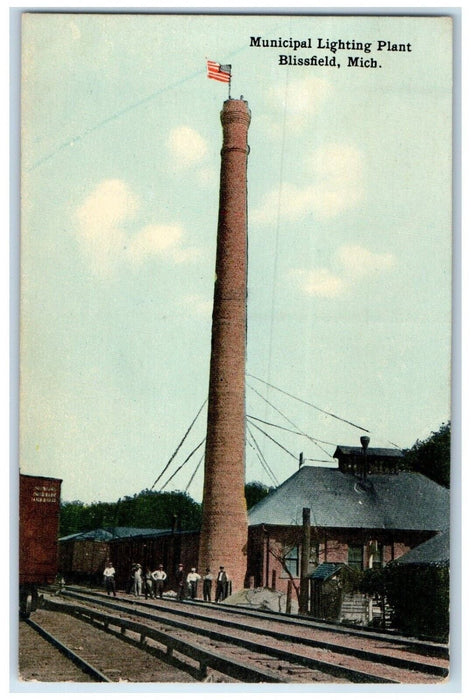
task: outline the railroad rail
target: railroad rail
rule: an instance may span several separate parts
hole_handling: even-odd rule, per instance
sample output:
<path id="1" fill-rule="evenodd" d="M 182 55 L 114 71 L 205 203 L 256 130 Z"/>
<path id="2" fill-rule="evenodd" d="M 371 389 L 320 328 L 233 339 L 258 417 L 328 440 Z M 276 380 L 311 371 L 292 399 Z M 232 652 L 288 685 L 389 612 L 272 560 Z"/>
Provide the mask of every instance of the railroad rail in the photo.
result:
<path id="1" fill-rule="evenodd" d="M 220 604 L 204 602 L 197 600 L 185 599 L 184 603 L 196 611 L 187 613 L 196 619 L 198 615 L 197 610 L 205 611 L 205 620 L 209 616 L 213 617 L 216 610 L 219 618 L 222 614 L 226 617 L 230 615 L 238 616 L 243 615 L 246 620 L 271 621 L 286 627 L 295 625 L 300 628 L 331 632 L 349 637 L 372 639 L 387 643 L 393 642 L 415 650 L 418 654 L 449 660 L 449 649 L 447 644 L 430 640 L 400 635 L 391 630 L 366 629 L 362 626 L 351 624 L 327 622 L 318 618 L 307 618 L 302 616 L 256 609 L 241 605 Z M 141 607 L 150 606 L 152 610 L 160 604 L 173 603 L 175 599 L 164 595 L 163 599 L 155 600 L 146 597 L 136 598 L 125 594 L 118 596 L 118 601 L 132 603 Z M 111 600 L 108 596 L 99 590 L 71 585 L 63 589 L 65 595 L 71 596 L 75 594 L 84 595 L 92 595 L 103 600 Z M 225 624 L 231 624 L 226 618 Z"/>
<path id="2" fill-rule="evenodd" d="M 148 638 L 166 644 L 170 654 L 177 649 L 200 662 L 202 676 L 207 668 L 219 670 L 235 678 L 249 682 L 297 682 L 328 682 L 381 683 L 436 683 L 448 675 L 446 647 L 367 631 L 359 632 L 342 629 L 339 636 L 339 626 L 284 619 L 281 626 L 279 616 L 251 611 L 229 610 L 225 605 L 183 604 L 170 600 L 146 602 L 142 600 L 124 597 L 116 600 L 100 594 L 68 589 L 65 593 L 67 597 L 82 602 L 82 606 L 69 606 L 69 614 L 94 617 L 95 622 L 99 620 L 97 610 L 92 615 L 88 606 L 100 606 L 140 619 L 145 618 L 147 624 L 140 628 L 143 640 Z M 231 655 L 240 658 L 242 653 L 254 659 L 253 674 L 249 677 L 247 659 L 242 662 L 243 670 L 232 666 Z M 219 662 L 216 656 L 221 657 L 221 644 L 228 651 Z M 261 667 L 266 675 L 263 679 L 257 675 Z M 115 627 L 124 620 L 120 617 L 113 621 Z M 104 612 L 99 624 L 106 625 Z M 165 633 L 155 627 L 165 626 Z M 182 647 L 182 635 L 187 635 Z M 376 639 L 377 649 L 371 646 Z"/>
<path id="3" fill-rule="evenodd" d="M 36 622 L 29 618 L 24 620 L 24 623 L 31 628 L 45 640 L 67 658 L 82 671 L 90 677 L 90 679 L 96 682 L 110 682 L 109 678 L 63 643 L 53 635 Z"/>
<path id="4" fill-rule="evenodd" d="M 195 643 L 186 642 L 172 635 L 126 618 L 114 616 L 89 607 L 65 605 L 51 600 L 45 600 L 45 607 L 50 610 L 70 614 L 78 618 L 98 625 L 107 632 L 111 633 L 132 644 L 136 643 L 134 639 L 126 636 L 130 631 L 139 637 L 138 645 L 145 650 L 149 639 L 166 647 L 166 659 L 170 662 L 176 653 L 197 662 L 199 666 L 199 675 L 201 679 L 207 677 L 209 668 L 239 681 L 255 683 L 265 682 L 276 683 L 288 682 L 281 675 L 257 668 L 255 665 L 237 661 L 228 656 L 208 649 Z"/>

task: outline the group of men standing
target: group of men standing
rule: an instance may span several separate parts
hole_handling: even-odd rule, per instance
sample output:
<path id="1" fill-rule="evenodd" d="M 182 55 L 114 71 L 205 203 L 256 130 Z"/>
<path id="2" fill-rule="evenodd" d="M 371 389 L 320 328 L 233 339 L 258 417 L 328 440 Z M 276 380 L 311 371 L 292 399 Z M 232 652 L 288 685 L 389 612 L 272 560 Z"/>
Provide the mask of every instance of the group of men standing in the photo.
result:
<path id="1" fill-rule="evenodd" d="M 162 563 L 154 572 L 148 566 L 143 574 L 142 566 L 138 563 L 132 565 L 129 584 L 127 592 L 139 597 L 143 592 L 145 596 L 153 598 L 162 597 L 167 576 Z"/>
<path id="2" fill-rule="evenodd" d="M 185 588 L 187 589 L 189 597 L 194 600 L 197 596 L 197 589 L 198 581 L 202 578 L 194 566 L 185 578 L 185 574 L 183 564 L 179 564 L 176 574 L 177 588 L 177 599 L 182 601 L 185 597 Z M 216 577 L 216 586 L 215 603 L 224 600 L 227 596 L 228 578 L 223 566 L 221 566 Z M 203 599 L 207 602 L 211 602 L 212 590 L 212 585 L 214 576 L 208 567 L 203 578 Z"/>
<path id="3" fill-rule="evenodd" d="M 151 598 L 162 598 L 167 577 L 162 563 L 154 572 L 148 566 L 144 574 L 140 564 L 133 563 L 127 592 L 139 597 L 143 593 Z M 179 564 L 175 576 L 177 587 L 177 600 L 183 600 L 187 595 L 192 599 L 196 599 L 198 582 L 203 578 L 203 600 L 211 603 L 212 593 L 213 575 L 208 567 L 203 577 L 193 567 L 189 573 L 185 575 L 183 564 Z M 228 578 L 223 566 L 220 566 L 216 579 L 215 603 L 225 599 L 228 594 Z M 104 582 L 108 595 L 112 593 L 116 597 L 115 576 L 115 570 L 111 562 L 108 562 L 104 571 Z"/>

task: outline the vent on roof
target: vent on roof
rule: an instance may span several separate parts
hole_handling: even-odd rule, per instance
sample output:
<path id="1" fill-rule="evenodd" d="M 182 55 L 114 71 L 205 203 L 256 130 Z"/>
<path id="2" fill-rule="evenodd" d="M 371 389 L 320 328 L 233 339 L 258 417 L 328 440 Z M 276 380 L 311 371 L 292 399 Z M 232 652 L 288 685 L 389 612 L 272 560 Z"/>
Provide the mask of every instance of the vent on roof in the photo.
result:
<path id="1" fill-rule="evenodd" d="M 396 449 L 367 447 L 367 473 L 372 474 L 397 474 L 399 471 L 399 465 L 400 461 L 403 457 L 403 451 Z M 335 451 L 333 457 L 338 460 L 339 469 L 344 473 L 356 474 L 361 477 L 364 472 L 365 461 L 363 448 L 359 446 L 344 446 L 338 445 Z"/>

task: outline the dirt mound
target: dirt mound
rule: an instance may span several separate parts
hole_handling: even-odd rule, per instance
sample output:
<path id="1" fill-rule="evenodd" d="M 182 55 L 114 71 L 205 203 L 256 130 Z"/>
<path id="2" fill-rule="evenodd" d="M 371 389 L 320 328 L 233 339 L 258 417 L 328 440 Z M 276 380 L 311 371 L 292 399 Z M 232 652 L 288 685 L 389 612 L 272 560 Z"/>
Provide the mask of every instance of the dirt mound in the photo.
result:
<path id="1" fill-rule="evenodd" d="M 286 594 L 267 588 L 250 588 L 244 589 L 226 598 L 223 602 L 232 605 L 238 605 L 250 607 L 261 610 L 286 613 Z M 295 615 L 298 611 L 297 601 L 294 597 L 291 602 L 291 612 Z"/>

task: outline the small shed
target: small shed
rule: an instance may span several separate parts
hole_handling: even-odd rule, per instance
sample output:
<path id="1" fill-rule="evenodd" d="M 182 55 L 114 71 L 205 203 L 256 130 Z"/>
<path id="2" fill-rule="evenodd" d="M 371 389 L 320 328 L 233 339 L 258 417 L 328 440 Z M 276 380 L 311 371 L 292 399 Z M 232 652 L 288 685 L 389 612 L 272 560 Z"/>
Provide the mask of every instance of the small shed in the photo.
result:
<path id="1" fill-rule="evenodd" d="M 358 582 L 359 572 L 346 564 L 342 563 L 326 563 L 319 565 L 310 576 L 310 612 L 313 617 L 350 623 L 367 624 L 370 618 L 368 597 L 358 591 Z"/>
<path id="2" fill-rule="evenodd" d="M 338 620 L 341 614 L 343 595 L 343 590 L 351 583 L 355 576 L 355 572 L 346 564 L 338 562 L 326 562 L 319 565 L 310 576 L 310 612 L 313 617 L 334 620 Z"/>

